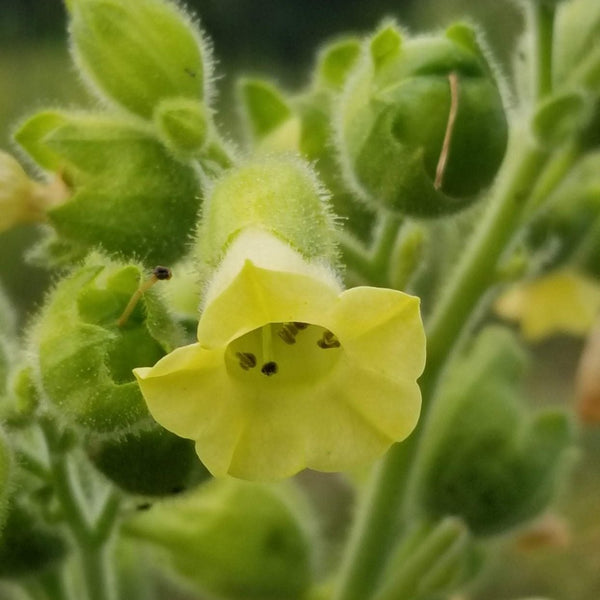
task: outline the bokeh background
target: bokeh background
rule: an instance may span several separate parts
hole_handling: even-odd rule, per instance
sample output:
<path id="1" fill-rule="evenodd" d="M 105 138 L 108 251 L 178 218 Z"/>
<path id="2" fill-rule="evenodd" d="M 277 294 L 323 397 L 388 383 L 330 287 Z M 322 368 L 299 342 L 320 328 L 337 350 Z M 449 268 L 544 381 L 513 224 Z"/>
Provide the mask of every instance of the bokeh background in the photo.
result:
<path id="1" fill-rule="evenodd" d="M 310 66 L 319 44 L 344 32 L 363 33 L 370 31 L 386 16 L 396 17 L 409 31 L 420 32 L 443 27 L 453 20 L 464 18 L 479 24 L 505 73 L 510 74 L 511 56 L 522 28 L 521 12 L 511 0 L 187 0 L 186 4 L 199 18 L 203 28 L 213 41 L 223 115 L 234 115 L 231 98 L 232 82 L 242 73 L 261 74 L 278 81 L 290 90 L 299 89 L 307 82 Z M 564 492 L 559 500 L 558 512 L 571 523 L 558 537 L 528 548 L 509 537 L 494 541 L 496 551 L 493 563 L 469 593 L 468 600 L 504 600 L 540 596 L 553 600 L 598 600 L 600 596 L 600 523 L 598 492 L 600 488 L 600 441 L 597 430 L 582 433 L 584 453 L 574 469 L 570 484 L 576 495 Z M 12 129 L 20 119 L 42 107 L 67 106 L 87 107 L 95 105 L 81 85 L 70 62 L 65 27 L 65 10 L 60 0 L 2 0 L 0 7 L 0 148 L 14 150 L 10 137 Z M 53 275 L 25 263 L 22 257 L 38 235 L 35 227 L 23 226 L 0 235 L 0 284 L 17 306 L 23 323 L 35 308 Z M 540 395 L 552 394 L 552 401 L 562 402 L 572 396 L 571 382 L 580 342 L 559 338 L 535 349 L 540 365 L 533 373 L 531 387 Z M 235 134 L 235 122 L 225 123 Z"/>

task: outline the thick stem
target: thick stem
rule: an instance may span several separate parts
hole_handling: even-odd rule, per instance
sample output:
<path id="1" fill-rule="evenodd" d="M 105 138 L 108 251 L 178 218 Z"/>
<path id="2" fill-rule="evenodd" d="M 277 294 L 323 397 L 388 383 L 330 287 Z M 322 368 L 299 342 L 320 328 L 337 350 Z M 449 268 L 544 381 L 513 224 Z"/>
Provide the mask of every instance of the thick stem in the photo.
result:
<path id="1" fill-rule="evenodd" d="M 342 568 L 335 600 L 365 600 L 372 595 L 389 551 L 401 528 L 400 517 L 404 503 L 412 466 L 424 420 L 429 409 L 437 380 L 473 313 L 490 285 L 494 281 L 496 266 L 508 243 L 517 230 L 521 214 L 546 155 L 539 148 L 523 144 L 520 137 L 521 144 L 510 149 L 511 157 L 507 162 L 484 219 L 471 240 L 432 316 L 428 329 L 428 357 L 426 370 L 421 380 L 423 399 L 423 413 L 419 426 L 407 441 L 393 446 L 376 469 L 359 510 Z"/>

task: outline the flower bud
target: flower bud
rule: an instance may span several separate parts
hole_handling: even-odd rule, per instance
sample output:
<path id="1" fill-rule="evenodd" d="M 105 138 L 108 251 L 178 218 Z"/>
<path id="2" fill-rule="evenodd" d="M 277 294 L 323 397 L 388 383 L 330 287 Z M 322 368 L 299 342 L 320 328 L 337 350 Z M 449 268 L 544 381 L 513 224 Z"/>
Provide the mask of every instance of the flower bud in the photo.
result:
<path id="1" fill-rule="evenodd" d="M 94 438 L 86 442 L 86 452 L 91 461 L 100 472 L 122 489 L 133 494 L 147 496 L 162 496 L 180 493 L 192 485 L 206 479 L 210 476 L 198 459 L 192 442 L 174 435 L 159 426 L 155 426 L 143 431 L 126 433 L 114 439 Z"/>
<path id="2" fill-rule="evenodd" d="M 205 107 L 199 102 L 182 98 L 165 99 L 156 107 L 153 118 L 160 138 L 167 148 L 176 156 L 189 157 L 199 153 L 205 144 L 207 137 L 208 120 Z"/>
<path id="3" fill-rule="evenodd" d="M 142 292 L 149 282 L 139 266 L 112 262 L 98 255 L 92 255 L 85 264 L 57 284 L 34 324 L 30 337 L 42 394 L 57 414 L 71 424 L 101 433 L 122 432 L 149 421 L 147 410 L 132 373 L 134 367 L 152 364 L 169 350 L 181 343 L 181 334 L 152 290 Z"/>
<path id="4" fill-rule="evenodd" d="M 261 157 L 227 172 L 215 184 L 210 197 L 203 211 L 203 221 L 197 237 L 197 255 L 211 271 L 219 264 L 228 246 L 241 231 L 254 227 L 274 234 L 300 253 L 307 260 L 315 260 L 327 264 L 335 261 L 337 257 L 334 220 L 329 208 L 324 191 L 307 164 L 292 156 L 281 155 L 270 157 Z"/>
<path id="5" fill-rule="evenodd" d="M 195 170 L 173 158 L 148 127 L 133 121 L 103 115 L 43 112 L 26 121 L 14 137 L 45 169 L 60 170 L 74 193 L 72 197 L 47 211 L 47 217 L 61 237 L 89 249 L 100 247 L 111 254 L 145 260 L 149 264 L 171 264 L 184 254 L 191 233 L 195 225 L 200 202 L 200 185 Z"/>
<path id="6" fill-rule="evenodd" d="M 113 101 L 134 113 L 150 119 L 156 106 L 165 98 L 180 97 L 201 101 L 209 95 L 211 71 L 208 47 L 196 25 L 172 2 L 160 0 L 70 0 L 67 4 L 70 16 L 71 49 L 76 63 L 89 86 L 99 97 Z"/>
<path id="7" fill-rule="evenodd" d="M 480 191 L 491 183 L 503 159 L 507 142 L 507 125 L 501 97 L 491 69 L 472 30 L 463 25 L 451 26 L 444 36 L 426 36 L 404 39 L 397 27 L 389 23 L 366 42 L 362 58 L 349 78 L 339 102 L 336 139 L 340 162 L 347 183 L 363 200 L 397 212 L 420 217 L 436 216 L 457 211 L 473 202 Z"/>
<path id="8" fill-rule="evenodd" d="M 303 598 L 310 582 L 310 547 L 308 537 L 300 524 L 293 498 L 285 494 L 284 489 L 226 479 L 213 481 L 184 496 L 155 505 L 148 511 L 135 517 L 123 526 L 128 533 L 154 543 L 168 551 L 173 568 L 205 593 L 235 600 L 285 598 L 291 600 Z"/>
<path id="9" fill-rule="evenodd" d="M 68 551 L 66 542 L 62 535 L 54 528 L 49 527 L 34 510 L 15 501 L 10 501 L 7 513 L 5 526 L 0 533 L 0 578 L 14 579 L 38 573 L 45 570 L 64 558 Z"/>
<path id="10" fill-rule="evenodd" d="M 426 442 L 419 467 L 418 502 L 429 514 L 440 516 L 450 514 L 460 516 L 475 534 L 481 536 L 500 533 L 533 517 L 543 509 L 552 497 L 564 452 L 570 441 L 570 429 L 565 415 L 550 410 L 530 416 L 526 412 L 516 384 L 522 373 L 524 360 L 519 346 L 508 330 L 491 328 L 482 332 L 467 356 L 454 366 L 445 383 L 442 395 L 438 398 L 424 438 Z"/>

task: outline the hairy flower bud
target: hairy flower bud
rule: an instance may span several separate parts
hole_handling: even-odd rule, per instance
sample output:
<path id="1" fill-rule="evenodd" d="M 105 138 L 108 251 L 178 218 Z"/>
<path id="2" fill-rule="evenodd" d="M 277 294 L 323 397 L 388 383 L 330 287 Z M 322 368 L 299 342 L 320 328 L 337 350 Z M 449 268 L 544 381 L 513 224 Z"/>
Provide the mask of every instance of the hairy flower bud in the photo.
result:
<path id="1" fill-rule="evenodd" d="M 49 296 L 31 331 L 30 340 L 43 395 L 57 415 L 72 424 L 101 433 L 123 432 L 150 420 L 132 372 L 134 367 L 152 364 L 180 342 L 180 332 L 171 320 L 161 302 L 151 290 L 139 292 L 145 277 L 144 272 L 139 266 L 116 263 L 94 254 L 86 263 L 60 282 Z M 134 307 L 130 303 L 132 298 L 138 300 Z"/>
<path id="2" fill-rule="evenodd" d="M 86 444 L 86 451 L 89 459 L 100 472 L 123 490 L 133 494 L 147 496 L 163 496 L 176 494 L 182 492 L 192 485 L 208 478 L 209 474 L 197 459 L 193 442 L 176 436 L 158 426 L 154 426 L 146 430 L 126 433 L 114 439 L 105 439 L 101 437 L 90 439 Z"/>
<path id="3" fill-rule="evenodd" d="M 339 103 L 336 127 L 336 144 L 346 183 L 365 201 L 398 212 L 421 217 L 435 216 L 454 212 L 473 202 L 480 191 L 491 183 L 503 158 L 507 142 L 507 125 L 501 97 L 492 71 L 472 30 L 460 24 L 450 27 L 444 36 L 424 36 L 405 39 L 395 25 L 387 24 L 366 42 L 361 59 L 348 79 Z"/>
<path id="4" fill-rule="evenodd" d="M 73 55 L 78 66 L 92 90 L 102 98 L 108 99 L 139 115 L 150 119 L 156 106 L 165 98 L 182 97 L 200 101 L 207 97 L 211 78 L 209 52 L 199 30 L 185 14 L 172 2 L 163 0 L 68 0 L 67 5 L 70 16 L 70 30 Z"/>
<path id="5" fill-rule="evenodd" d="M 516 385 L 523 368 L 523 357 L 520 348 L 507 330 L 492 328 L 484 331 L 476 341 L 468 356 L 455 365 L 445 384 L 444 390 L 436 405 L 424 437 L 425 443 L 419 468 L 419 491 L 417 504 L 431 514 L 440 516 L 450 514 L 460 516 L 476 535 L 488 535 L 502 532 L 533 517 L 543 509 L 552 497 L 564 452 L 570 441 L 570 430 L 566 415 L 550 410 L 531 416 L 527 415 Z"/>
<path id="6" fill-rule="evenodd" d="M 227 479 L 209 482 L 190 494 L 154 506 L 148 511 L 135 517 L 124 525 L 128 533 L 158 545 L 168 551 L 170 560 L 175 570 L 204 592 L 237 600 L 245 600 L 285 598 L 291 600 L 303 598 L 310 581 L 310 547 L 307 534 L 300 524 L 293 496 L 287 495 L 283 489 Z"/>
<path id="7" fill-rule="evenodd" d="M 72 196 L 46 212 L 49 222 L 63 238 L 89 249 L 100 247 L 113 255 L 144 260 L 150 265 L 172 263 L 183 255 L 196 222 L 201 193 L 198 176 L 194 169 L 176 160 L 154 134 L 150 127 L 132 120 L 99 114 L 46 111 L 33 116 L 16 133 L 15 138 L 43 168 L 61 173 L 72 190 Z"/>

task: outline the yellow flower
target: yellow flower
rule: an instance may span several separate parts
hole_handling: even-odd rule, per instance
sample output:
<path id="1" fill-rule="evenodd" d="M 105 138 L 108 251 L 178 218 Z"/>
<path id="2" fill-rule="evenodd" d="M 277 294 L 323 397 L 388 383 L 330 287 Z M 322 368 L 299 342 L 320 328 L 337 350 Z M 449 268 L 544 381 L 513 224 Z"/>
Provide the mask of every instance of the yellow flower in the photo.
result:
<path id="1" fill-rule="evenodd" d="M 134 371 L 151 413 L 162 426 L 181 436 L 195 440 L 198 456 L 213 474 L 265 480 L 287 477 L 306 467 L 324 471 L 344 470 L 380 457 L 390 445 L 407 437 L 416 425 L 420 409 L 420 391 L 416 382 L 424 367 L 425 341 L 418 299 L 395 290 L 361 287 L 343 291 L 335 275 L 324 265 L 308 262 L 276 236 L 258 228 L 248 228 L 236 236 L 208 287 L 198 328 L 198 343 L 176 349 L 151 368 L 139 368 Z"/>
<path id="2" fill-rule="evenodd" d="M 596 319 L 600 306 L 600 284 L 574 271 L 563 270 L 553 272 L 538 279 L 517 285 L 500 297 L 495 306 L 496 312 L 502 317 L 519 322 L 524 336 L 530 340 L 538 340 L 555 333 L 566 333 L 578 335 L 586 334 Z"/>

